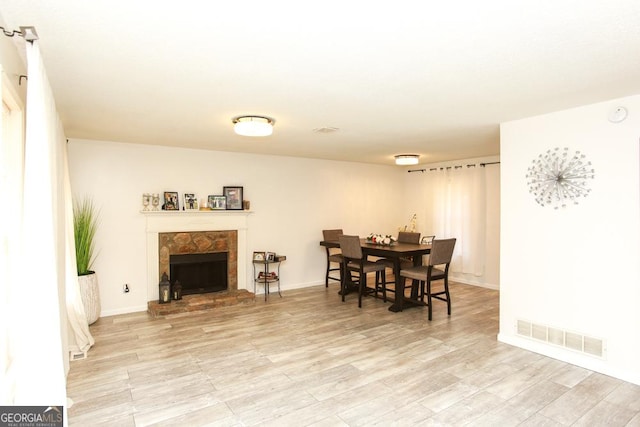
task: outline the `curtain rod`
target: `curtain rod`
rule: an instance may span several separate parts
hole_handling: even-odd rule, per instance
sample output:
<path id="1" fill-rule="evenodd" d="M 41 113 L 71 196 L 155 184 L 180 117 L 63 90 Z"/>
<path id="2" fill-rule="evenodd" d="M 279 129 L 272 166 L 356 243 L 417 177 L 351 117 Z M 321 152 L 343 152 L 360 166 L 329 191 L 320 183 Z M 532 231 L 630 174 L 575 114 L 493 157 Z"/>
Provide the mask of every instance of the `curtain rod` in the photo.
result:
<path id="1" fill-rule="evenodd" d="M 13 37 L 17 35 L 22 37 L 28 42 L 32 42 L 39 39 L 35 27 L 31 26 L 20 26 L 18 30 L 14 30 L 10 31 L 1 26 L 0 25 L 0 30 L 2 30 L 3 34 L 8 37 Z"/>
<path id="2" fill-rule="evenodd" d="M 460 165 L 443 167 L 439 167 L 427 169 L 412 169 L 407 171 L 408 173 L 417 172 L 424 172 L 429 171 L 442 170 L 457 169 L 462 168 L 465 166 L 468 168 L 478 166 L 475 164 L 469 164 L 465 165 Z M 487 165 L 500 164 L 499 160 L 498 162 L 485 162 L 477 164 L 481 167 L 485 167 Z"/>

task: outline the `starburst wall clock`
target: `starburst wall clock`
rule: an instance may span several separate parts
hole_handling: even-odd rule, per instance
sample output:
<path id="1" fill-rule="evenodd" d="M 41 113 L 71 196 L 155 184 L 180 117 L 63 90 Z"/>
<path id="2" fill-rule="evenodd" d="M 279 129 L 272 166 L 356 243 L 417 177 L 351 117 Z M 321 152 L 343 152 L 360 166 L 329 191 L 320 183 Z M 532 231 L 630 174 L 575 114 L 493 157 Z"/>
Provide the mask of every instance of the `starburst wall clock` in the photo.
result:
<path id="1" fill-rule="evenodd" d="M 533 160 L 526 175 L 529 192 L 534 196 L 537 203 L 542 206 L 552 206 L 556 209 L 565 207 L 569 204 L 577 205 L 580 199 L 588 196 L 591 190 L 588 186 L 589 182 L 595 175 L 591 162 L 587 160 L 585 155 L 578 151 L 571 153 L 568 148 L 554 148 L 546 151 Z"/>

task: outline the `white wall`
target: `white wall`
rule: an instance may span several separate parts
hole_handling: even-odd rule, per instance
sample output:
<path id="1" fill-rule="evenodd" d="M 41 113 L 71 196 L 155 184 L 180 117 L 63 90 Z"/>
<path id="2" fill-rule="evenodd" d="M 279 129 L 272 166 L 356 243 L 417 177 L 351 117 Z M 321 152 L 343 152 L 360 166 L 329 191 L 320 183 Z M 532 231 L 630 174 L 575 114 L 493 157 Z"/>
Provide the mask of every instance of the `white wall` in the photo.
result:
<path id="1" fill-rule="evenodd" d="M 199 200 L 209 194 L 221 194 L 223 185 L 240 185 L 244 187 L 244 198 L 250 201 L 253 213 L 249 216 L 248 251 L 261 250 L 286 254 L 288 259 L 281 266 L 282 288 L 287 289 L 324 283 L 325 255 L 319 244 L 322 228 L 341 228 L 347 233 L 366 235 L 372 232 L 394 233 L 410 214 L 402 207 L 404 170 L 396 167 L 307 159 L 172 148 L 85 140 L 69 140 L 70 169 L 73 192 L 77 195 L 90 194 L 101 211 L 101 222 L 97 235 L 98 256 L 93 268 L 98 272 L 103 316 L 147 309 L 145 216 L 139 212 L 142 208 L 142 193 L 172 191 L 197 193 Z M 121 289 L 126 282 L 132 291 L 125 295 Z M 238 285 L 253 290 L 253 283 Z M 269 143 L 268 138 L 255 143 Z"/>
<path id="2" fill-rule="evenodd" d="M 640 95 L 501 124 L 501 255 L 500 340 L 632 382 L 640 384 L 640 336 L 638 332 L 640 292 L 639 245 L 640 239 L 639 172 Z M 530 164 L 541 153 L 556 147 L 580 150 L 594 164 L 595 176 L 591 183 L 592 193 L 577 204 L 558 210 L 537 205 L 527 187 L 525 175 Z M 602 359 L 521 337 L 515 333 L 517 319 L 525 320 L 606 340 L 606 354 Z M 615 124 L 608 121 L 609 112 L 619 105 L 627 107 L 630 115 L 624 122 Z"/>

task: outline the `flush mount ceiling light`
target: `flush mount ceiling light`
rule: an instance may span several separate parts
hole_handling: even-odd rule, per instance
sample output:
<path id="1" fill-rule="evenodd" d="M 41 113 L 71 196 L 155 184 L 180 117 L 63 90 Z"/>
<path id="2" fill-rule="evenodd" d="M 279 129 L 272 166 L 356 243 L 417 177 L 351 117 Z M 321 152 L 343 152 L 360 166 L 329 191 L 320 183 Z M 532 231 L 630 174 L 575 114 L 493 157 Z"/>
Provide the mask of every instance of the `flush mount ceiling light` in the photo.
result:
<path id="1" fill-rule="evenodd" d="M 413 154 L 402 154 L 400 155 L 396 155 L 395 157 L 395 161 L 396 165 L 415 165 L 419 163 L 419 155 Z"/>
<path id="2" fill-rule="evenodd" d="M 275 120 L 271 118 L 262 116 L 238 116 L 233 119 L 235 133 L 244 136 L 268 136 L 272 134 Z"/>

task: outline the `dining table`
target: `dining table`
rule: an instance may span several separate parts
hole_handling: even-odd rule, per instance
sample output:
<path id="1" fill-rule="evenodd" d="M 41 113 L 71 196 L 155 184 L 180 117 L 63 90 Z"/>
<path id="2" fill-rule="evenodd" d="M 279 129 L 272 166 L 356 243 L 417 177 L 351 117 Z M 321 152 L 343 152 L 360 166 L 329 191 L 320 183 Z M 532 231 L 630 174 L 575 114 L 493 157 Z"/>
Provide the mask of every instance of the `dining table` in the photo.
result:
<path id="1" fill-rule="evenodd" d="M 394 242 L 388 245 L 374 243 L 366 239 L 360 239 L 362 251 L 364 257 L 372 256 L 384 258 L 394 261 L 394 272 L 399 272 L 401 267 L 401 262 L 403 258 L 412 258 L 414 267 L 422 264 L 422 256 L 431 253 L 431 244 L 419 244 Z M 411 298 L 406 298 L 397 291 L 392 304 L 388 310 L 394 312 L 399 312 L 403 310 L 405 302 L 412 305 L 424 305 L 418 301 L 418 285 L 416 281 L 412 281 Z M 327 240 L 322 240 L 319 245 L 335 249 L 340 247 L 339 241 Z M 395 289 L 404 289 L 403 283 L 403 279 L 399 274 L 395 274 Z"/>

